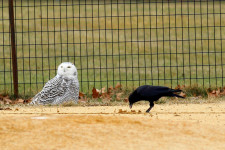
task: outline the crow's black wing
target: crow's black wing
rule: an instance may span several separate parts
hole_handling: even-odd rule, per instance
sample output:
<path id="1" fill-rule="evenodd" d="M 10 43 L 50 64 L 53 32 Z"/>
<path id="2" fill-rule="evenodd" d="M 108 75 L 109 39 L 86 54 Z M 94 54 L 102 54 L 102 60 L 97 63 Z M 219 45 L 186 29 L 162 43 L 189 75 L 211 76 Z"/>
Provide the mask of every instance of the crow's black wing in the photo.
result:
<path id="1" fill-rule="evenodd" d="M 141 86 L 137 89 L 137 93 L 142 96 L 145 97 L 149 97 L 168 96 L 168 93 L 169 95 L 173 93 L 171 92 L 175 92 L 174 90 L 167 87 L 159 86 L 155 86 L 143 85 L 145 86 Z"/>

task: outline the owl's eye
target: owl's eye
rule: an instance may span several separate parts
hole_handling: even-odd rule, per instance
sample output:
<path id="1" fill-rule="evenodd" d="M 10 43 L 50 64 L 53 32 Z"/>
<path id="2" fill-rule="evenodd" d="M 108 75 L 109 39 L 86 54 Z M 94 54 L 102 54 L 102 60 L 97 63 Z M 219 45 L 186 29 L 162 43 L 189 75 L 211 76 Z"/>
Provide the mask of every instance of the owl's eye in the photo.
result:
<path id="1" fill-rule="evenodd" d="M 71 66 L 66 67 L 69 68 L 71 68 Z"/>
<path id="2" fill-rule="evenodd" d="M 63 68 L 63 66 L 60 67 Z"/>

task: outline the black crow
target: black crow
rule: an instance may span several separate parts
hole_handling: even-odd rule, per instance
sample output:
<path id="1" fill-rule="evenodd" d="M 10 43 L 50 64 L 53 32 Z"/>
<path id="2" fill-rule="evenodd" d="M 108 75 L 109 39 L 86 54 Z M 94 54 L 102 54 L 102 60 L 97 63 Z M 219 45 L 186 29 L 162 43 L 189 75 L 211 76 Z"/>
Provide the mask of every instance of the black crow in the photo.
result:
<path id="1" fill-rule="evenodd" d="M 132 107 L 132 105 L 136 102 L 143 100 L 148 101 L 150 102 L 150 106 L 149 109 L 146 110 L 147 114 L 154 106 L 154 101 L 156 101 L 160 99 L 160 98 L 164 96 L 175 97 L 183 98 L 185 97 L 176 94 L 175 92 L 181 92 L 181 90 L 171 89 L 167 87 L 161 86 L 156 86 L 144 85 L 139 87 L 130 94 L 129 99 L 129 105 L 131 109 Z"/>

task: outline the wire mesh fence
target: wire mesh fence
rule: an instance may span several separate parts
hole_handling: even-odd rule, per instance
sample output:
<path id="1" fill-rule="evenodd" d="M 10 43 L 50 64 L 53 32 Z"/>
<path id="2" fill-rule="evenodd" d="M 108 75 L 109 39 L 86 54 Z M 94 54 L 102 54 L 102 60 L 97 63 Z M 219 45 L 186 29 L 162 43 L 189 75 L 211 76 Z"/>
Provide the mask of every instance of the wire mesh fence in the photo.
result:
<path id="1" fill-rule="evenodd" d="M 124 88 L 133 88 L 143 84 L 158 85 L 162 85 L 173 87 L 180 85 L 197 85 L 206 87 L 215 86 L 224 86 L 225 56 L 224 40 L 225 32 L 225 2 L 221 1 L 169 1 L 159 0 L 155 1 L 113 0 L 13 0 L 17 61 L 19 94 L 31 96 L 41 90 L 45 83 L 56 75 L 57 67 L 61 62 L 69 61 L 75 64 L 78 69 L 78 74 L 81 87 L 80 91 L 87 92 L 94 87 L 98 88 L 114 86 L 118 82 L 122 84 Z M 10 33 L 9 12 L 8 0 L 2 0 L 0 6 L 0 92 L 12 93 L 13 89 L 12 58 Z"/>

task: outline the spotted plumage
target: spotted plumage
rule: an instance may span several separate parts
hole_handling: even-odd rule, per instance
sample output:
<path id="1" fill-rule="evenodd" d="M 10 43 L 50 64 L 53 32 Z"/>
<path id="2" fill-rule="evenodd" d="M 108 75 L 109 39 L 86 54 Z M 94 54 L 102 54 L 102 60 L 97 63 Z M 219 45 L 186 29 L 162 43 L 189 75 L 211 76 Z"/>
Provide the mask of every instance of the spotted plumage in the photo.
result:
<path id="1" fill-rule="evenodd" d="M 77 70 L 75 66 L 71 63 L 69 62 L 65 62 L 61 64 L 60 64 L 58 68 L 57 75 L 52 79 L 47 82 L 43 88 L 42 91 L 37 94 L 32 100 L 31 104 L 44 105 L 48 104 L 55 105 L 60 104 L 64 102 L 71 101 L 75 101 L 73 102 L 77 103 L 79 96 L 79 82 L 77 76 Z"/>

